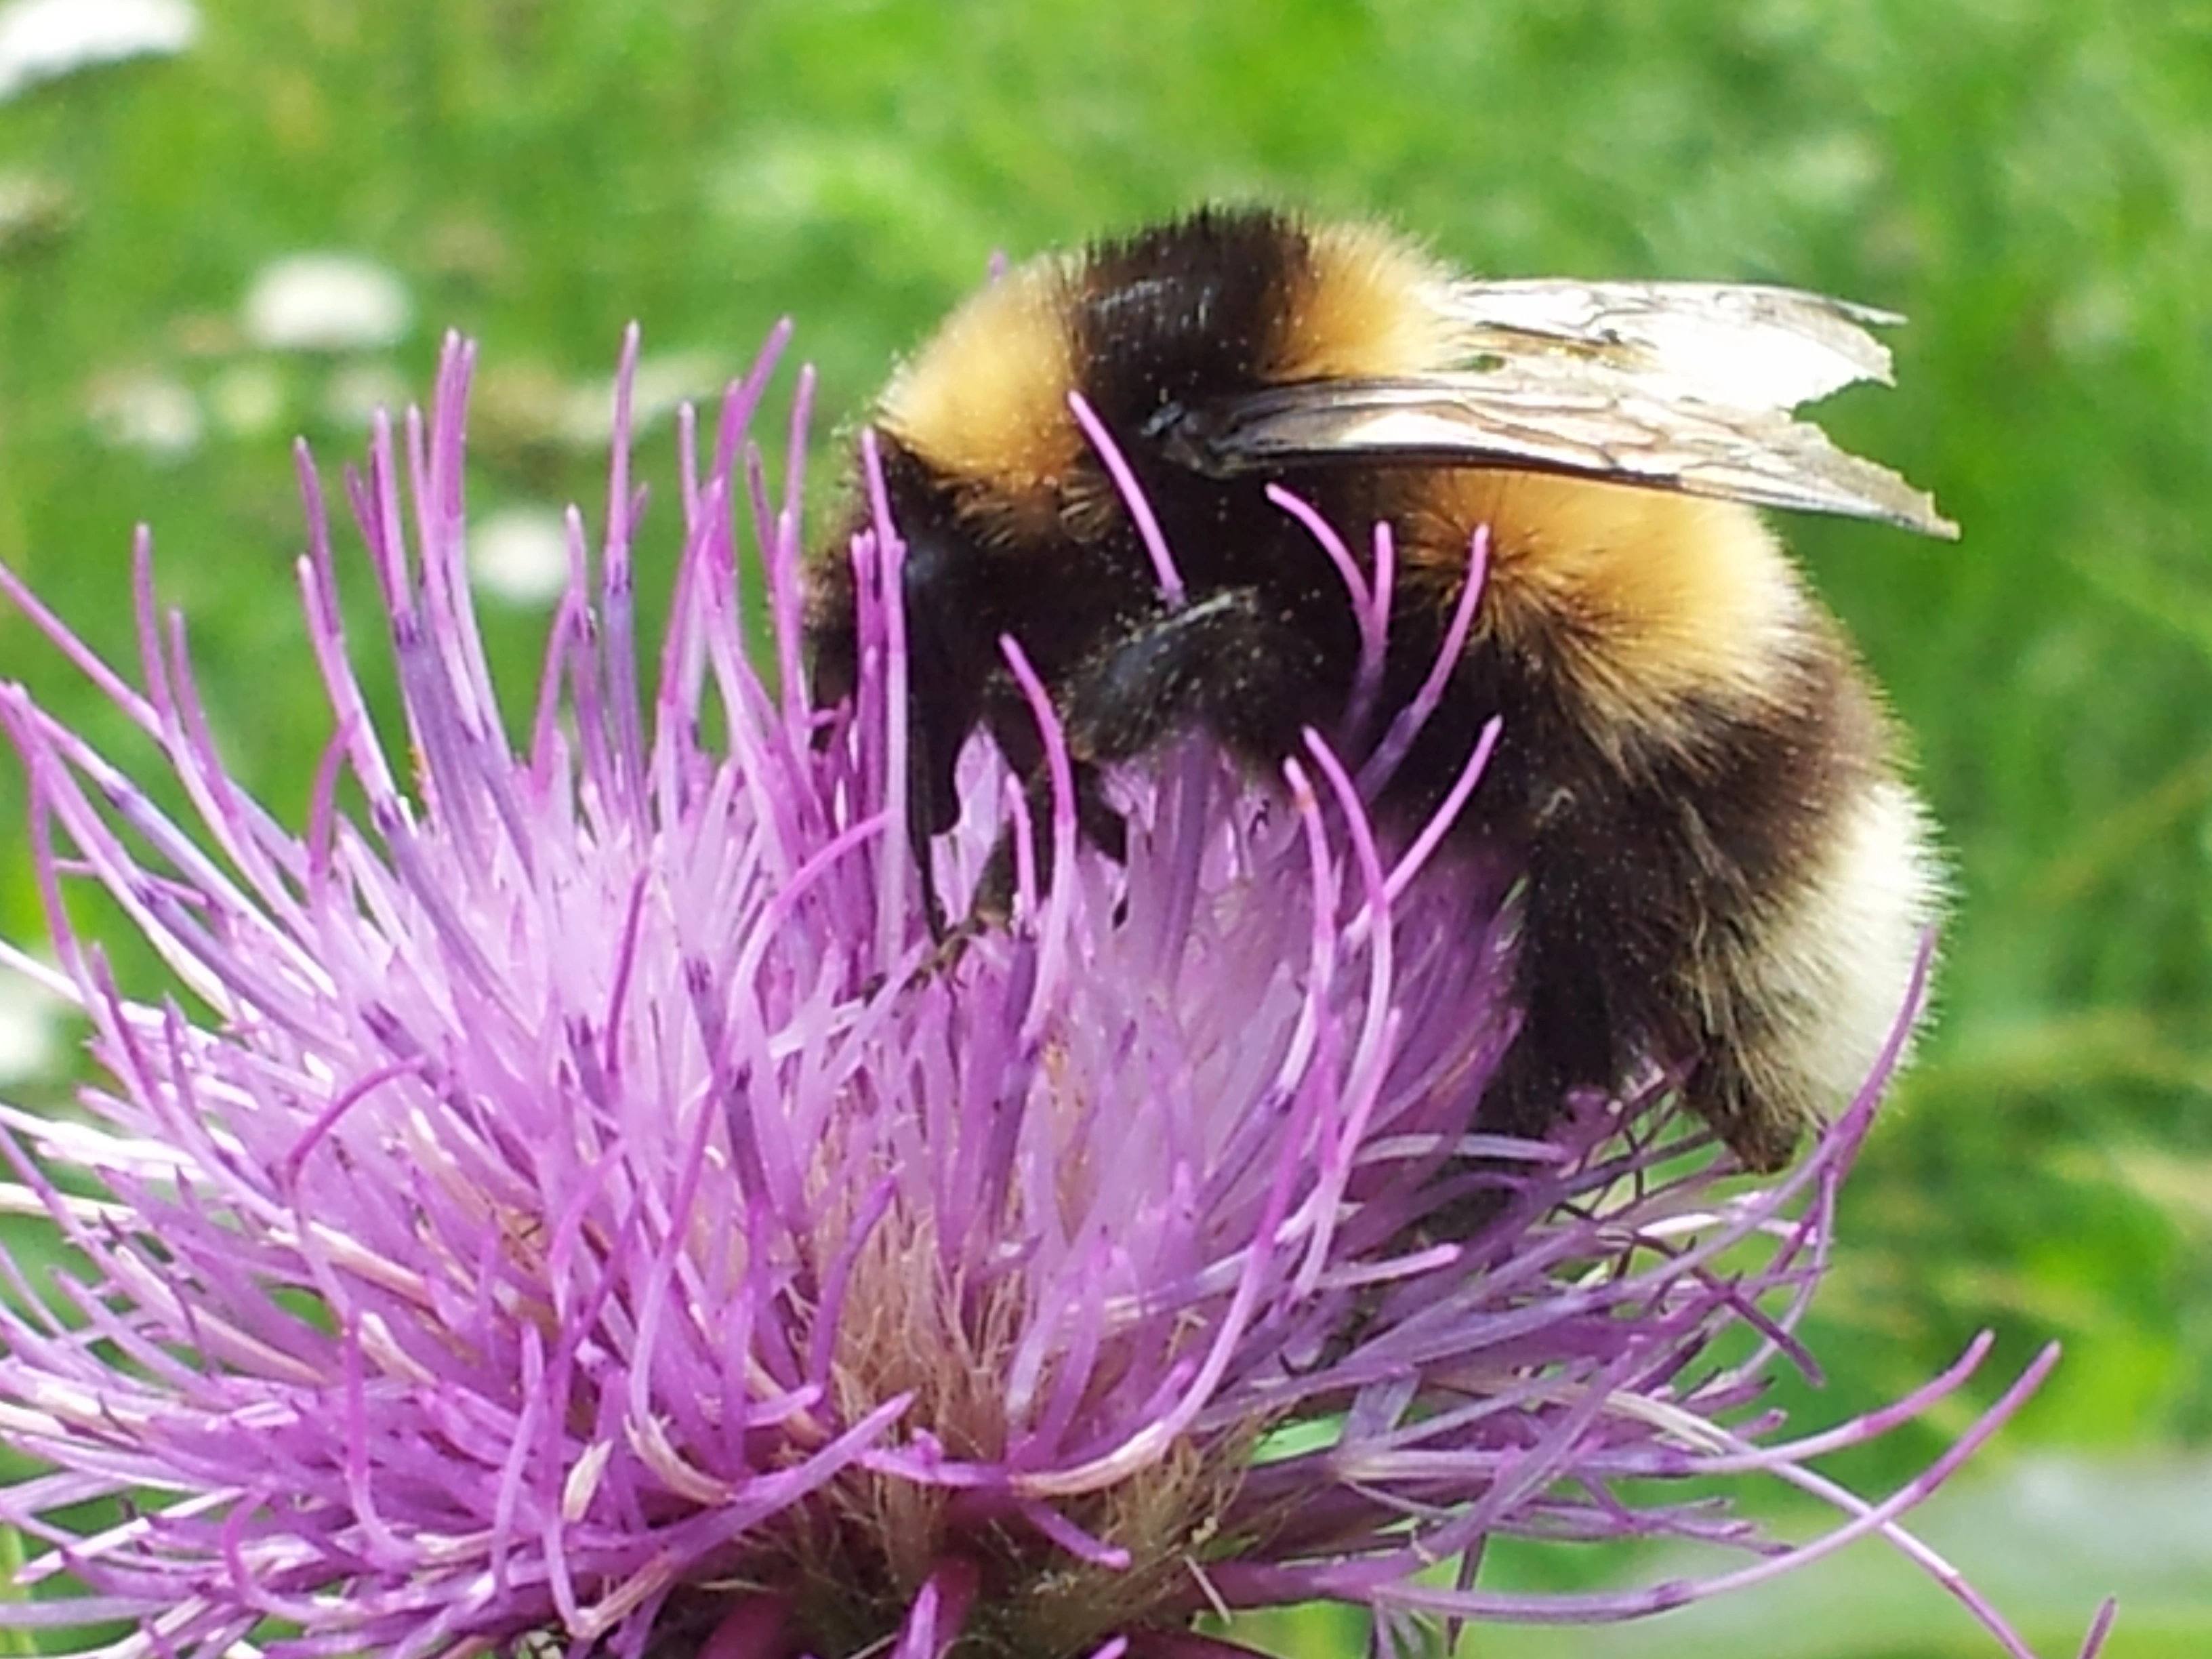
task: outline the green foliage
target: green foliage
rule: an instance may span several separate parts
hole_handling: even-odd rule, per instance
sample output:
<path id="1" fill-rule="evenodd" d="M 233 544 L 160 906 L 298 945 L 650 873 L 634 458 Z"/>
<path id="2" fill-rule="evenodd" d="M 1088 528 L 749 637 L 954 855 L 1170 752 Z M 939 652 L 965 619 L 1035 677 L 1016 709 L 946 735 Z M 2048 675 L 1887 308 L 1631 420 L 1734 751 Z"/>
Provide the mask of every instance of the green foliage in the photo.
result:
<path id="1" fill-rule="evenodd" d="M 301 544 L 283 444 L 303 430 L 328 461 L 359 453 L 365 368 L 418 390 L 441 328 L 482 338 L 476 503 L 599 499 L 597 457 L 562 424 L 574 389 L 601 384 L 627 319 L 703 394 L 790 311 L 832 416 L 851 416 L 886 368 L 1000 248 L 1017 255 L 1209 197 L 1282 198 L 1393 219 L 1479 270 L 1777 279 L 1906 311 L 1898 392 L 1855 392 L 1831 412 L 1839 435 L 1932 486 L 1967 533 L 1957 548 L 1830 523 L 1791 530 L 1910 727 L 1959 871 L 1939 1028 L 1869 1152 L 1814 1339 L 1829 1386 L 1788 1402 L 1814 1423 L 1905 1391 L 1992 1324 L 2014 1362 L 2056 1335 L 2069 1358 L 1995 1457 L 2039 1441 L 2102 1455 L 2203 1441 L 2212 1430 L 2212 573 L 2199 527 L 2212 520 L 2212 332 L 2203 301 L 2212 239 L 2212 20 L 2200 5 L 2046 6 L 2020 0 L 1777 0 L 1707 9 L 1618 0 L 1042 7 L 951 0 L 666 0 L 647 6 L 216 0 L 189 55 L 88 72 L 0 104 L 0 180 L 40 205 L 0 224 L 0 556 L 112 655 L 133 649 L 125 592 L 132 523 L 155 526 L 164 598 L 184 608 L 226 750 L 280 814 L 298 815 L 329 730 L 298 637 L 289 562 Z M 396 269 L 415 295 L 416 328 L 392 364 L 252 352 L 234 322 L 247 283 L 270 258 L 308 247 L 358 251 Z M 205 424 L 191 453 L 164 457 L 103 440 L 97 412 L 149 376 L 181 386 Z M 0 613 L 0 674 L 24 678 L 125 754 L 137 752 L 17 617 Z M 1902 1476 L 1971 1407 L 1841 1465 L 1869 1486 Z M 21 848 L 0 830 L 0 929 L 33 938 L 40 924 Z M 1964 1621 L 1930 1598 L 1925 1639 L 1886 1627 L 1836 1654 L 1948 1653 Z M 536 618 L 494 617 L 496 666 L 521 683 Z M 21 778 L 0 771 L 0 825 L 23 822 Z"/>

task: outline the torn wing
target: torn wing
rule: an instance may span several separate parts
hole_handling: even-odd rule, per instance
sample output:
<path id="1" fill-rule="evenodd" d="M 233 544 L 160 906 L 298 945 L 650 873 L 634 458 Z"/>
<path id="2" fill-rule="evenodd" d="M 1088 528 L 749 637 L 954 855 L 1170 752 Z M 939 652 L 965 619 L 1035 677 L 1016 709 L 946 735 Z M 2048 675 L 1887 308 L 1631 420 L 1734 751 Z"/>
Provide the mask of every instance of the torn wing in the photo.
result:
<path id="1" fill-rule="evenodd" d="M 1213 477 L 1329 462 L 1486 465 L 1557 471 L 1774 507 L 1873 518 L 1932 536 L 1957 535 L 1928 496 L 1886 468 L 1836 447 L 1816 425 L 1792 417 L 1794 408 L 1856 380 L 1889 381 L 1889 355 L 1866 326 L 1900 320 L 1888 314 L 1794 289 L 1699 283 L 1591 283 L 1542 281 L 1453 283 L 1431 297 L 1459 349 L 1459 366 L 1425 376 L 1307 381 L 1164 410 L 1152 428 L 1176 461 Z"/>

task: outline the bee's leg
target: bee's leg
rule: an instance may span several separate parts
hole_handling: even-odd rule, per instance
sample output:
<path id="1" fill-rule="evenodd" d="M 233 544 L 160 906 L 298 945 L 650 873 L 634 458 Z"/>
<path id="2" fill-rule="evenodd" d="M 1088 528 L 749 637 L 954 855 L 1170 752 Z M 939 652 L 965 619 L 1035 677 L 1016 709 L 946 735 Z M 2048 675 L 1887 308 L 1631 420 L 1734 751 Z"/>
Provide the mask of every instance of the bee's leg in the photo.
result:
<path id="1" fill-rule="evenodd" d="M 1504 1133 L 1539 1138 L 1556 1121 L 1573 1091 L 1617 1089 L 1645 1060 L 1692 1053 L 1696 1025 L 1686 974 L 1697 917 L 1711 910 L 1711 899 L 1687 900 L 1705 891 L 1698 872 L 1683 862 L 1668 810 L 1636 792 L 1584 789 L 1571 794 L 1562 789 L 1547 802 L 1529 852 L 1516 975 L 1522 1024 L 1485 1100 L 1485 1125 Z"/>
<path id="2" fill-rule="evenodd" d="M 1710 1123 L 1749 1169 L 1771 1171 L 1788 1162 L 1803 1126 L 1799 1114 L 1776 1111 L 1776 1034 L 1743 942 L 1764 925 L 1753 901 L 1775 903 L 1786 878 L 1753 860 L 1756 848 L 1717 831 L 1708 817 L 1690 815 L 1697 780 L 1664 773 L 1635 786 L 1589 791 L 1547 817 L 1531 848 L 1516 975 L 1522 1026 L 1482 1101 L 1482 1127 L 1537 1138 L 1553 1127 L 1573 1091 L 1616 1091 L 1653 1064 L 1673 1073 L 1686 1104 Z"/>
<path id="3" fill-rule="evenodd" d="M 1596 916 L 1607 908 L 1595 894 L 1579 893 L 1569 903 L 1595 903 L 1589 914 L 1573 913 L 1541 884 L 1532 880 L 1522 888 L 1512 1000 L 1518 1017 L 1517 1029 L 1486 1083 L 1472 1127 L 1476 1133 L 1542 1141 L 1554 1130 L 1573 1091 L 1612 1086 L 1624 1066 L 1616 1022 L 1626 1014 L 1609 996 Z M 1506 1213 L 1534 1166 L 1516 1158 L 1453 1158 L 1440 1173 L 1443 1194 L 1418 1228 L 1419 1237 L 1430 1243 L 1472 1239 Z"/>
<path id="4" fill-rule="evenodd" d="M 1272 758 L 1295 751 L 1304 726 L 1326 723 L 1334 709 L 1315 647 L 1286 619 L 1268 611 L 1256 590 L 1235 589 L 1212 594 L 1177 611 L 1139 619 L 1066 678 L 1059 689 L 1056 710 L 1073 768 L 1078 826 L 1085 841 L 1119 861 L 1126 856 L 1127 825 L 1100 789 L 1101 769 L 1146 753 L 1180 730 L 1200 726 L 1239 755 Z M 1041 827 L 1049 823 L 1053 803 L 1049 770 L 1030 715 L 1024 705 L 995 714 L 992 726 L 1013 769 L 1024 779 L 1030 820 L 1036 830 L 1039 884 L 1050 884 L 1050 843 Z M 1012 907 L 1015 853 L 1009 831 L 1002 836 L 979 884 L 975 908 L 1001 921 Z"/>
<path id="5" fill-rule="evenodd" d="M 931 933 L 941 948 L 948 944 L 952 933 L 948 915 L 936 882 L 933 854 L 935 835 L 927 811 L 912 806 L 907 815 L 907 830 L 912 862 L 917 875 L 925 917 Z"/>
<path id="6" fill-rule="evenodd" d="M 1018 829 L 1012 820 L 1002 827 L 981 875 L 963 928 L 970 933 L 983 927 L 1002 927 L 1011 921 L 1018 887 Z M 1125 817 L 1105 799 L 1099 769 L 1087 763 L 1076 762 L 1073 768 L 1077 828 L 1080 839 L 1117 863 L 1126 861 L 1127 834 Z M 1036 864 L 1036 881 L 1040 890 L 1048 889 L 1053 876 L 1054 845 L 1051 827 L 1054 796 L 1048 769 L 1040 767 L 1024 776 L 1024 798 Z"/>
<path id="7" fill-rule="evenodd" d="M 1326 724 L 1341 703 L 1340 694 L 1333 697 L 1319 652 L 1287 617 L 1271 611 L 1259 591 L 1242 587 L 1213 593 L 1178 611 L 1143 619 L 1085 664 L 1068 683 L 1060 703 L 1068 747 L 1077 760 L 1103 765 L 1143 754 L 1180 730 L 1200 726 L 1241 756 L 1273 759 L 1297 751 L 1304 726 Z"/>

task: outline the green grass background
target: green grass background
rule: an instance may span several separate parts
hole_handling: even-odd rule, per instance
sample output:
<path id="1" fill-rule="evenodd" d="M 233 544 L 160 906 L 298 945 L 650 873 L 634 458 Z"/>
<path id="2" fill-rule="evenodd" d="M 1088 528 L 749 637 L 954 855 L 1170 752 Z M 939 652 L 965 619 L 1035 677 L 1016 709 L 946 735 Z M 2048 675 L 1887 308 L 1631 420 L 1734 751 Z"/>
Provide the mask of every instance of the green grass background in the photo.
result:
<path id="1" fill-rule="evenodd" d="M 388 264 L 413 291 L 416 325 L 385 366 L 418 391 L 446 325 L 482 340 L 476 504 L 601 499 L 598 459 L 556 416 L 572 389 L 601 383 L 629 319 L 705 392 L 789 312 L 832 415 L 848 416 L 997 248 L 1018 255 L 1217 197 L 1386 216 L 1487 273 L 1738 278 L 1809 285 L 1907 312 L 1896 392 L 1850 392 L 1826 413 L 1838 436 L 1930 485 L 1966 533 L 1955 547 L 1826 521 L 1789 529 L 1909 726 L 1960 872 L 1938 1029 L 1864 1160 L 1812 1339 L 1829 1375 L 1788 1401 L 1808 1427 L 1906 1392 L 1989 1326 L 1999 1348 L 1967 1400 L 1834 1468 L 1863 1489 L 1905 1477 L 2047 1339 L 2067 1345 L 2063 1368 L 1929 1524 L 2051 1653 L 2065 1652 L 2098 1594 L 2125 1594 L 2114 1659 L 2212 1652 L 2212 9 L 2144 0 L 1768 0 L 1746 6 L 1502 1 L 994 6 L 964 0 L 766 0 L 602 5 L 456 0 L 220 0 L 188 56 L 87 72 L 0 106 L 0 173 L 44 204 L 0 234 L 0 556 L 105 648 L 124 654 L 130 529 L 154 525 L 165 598 L 183 606 L 227 751 L 281 813 L 300 814 L 327 729 L 301 638 L 288 564 L 301 544 L 285 439 L 304 431 L 327 462 L 358 455 L 362 422 L 338 406 L 363 365 L 305 356 L 258 361 L 236 339 L 237 305 L 258 266 L 300 248 L 350 249 Z M 1877 1552 L 1857 1551 L 1757 1601 L 1608 1632 L 1475 1632 L 1472 1653 L 1917 1659 L 1995 1651 L 1953 1606 Z M 101 441 L 91 412 L 113 386 L 150 374 L 181 382 L 208 412 L 204 441 L 167 459 Z M 0 669 L 111 735 L 113 729 L 19 617 L 0 611 Z M 0 770 L 0 928 L 36 936 L 18 774 Z M 539 617 L 495 617 L 499 664 L 520 701 Z M 1673 1563 L 1507 1561 L 1538 1583 Z M 1279 1632 L 1303 1652 L 1347 1651 L 1344 1624 L 1314 1617 Z M 276 404 L 240 415 L 243 368 Z M 665 439 L 641 464 L 668 501 Z"/>

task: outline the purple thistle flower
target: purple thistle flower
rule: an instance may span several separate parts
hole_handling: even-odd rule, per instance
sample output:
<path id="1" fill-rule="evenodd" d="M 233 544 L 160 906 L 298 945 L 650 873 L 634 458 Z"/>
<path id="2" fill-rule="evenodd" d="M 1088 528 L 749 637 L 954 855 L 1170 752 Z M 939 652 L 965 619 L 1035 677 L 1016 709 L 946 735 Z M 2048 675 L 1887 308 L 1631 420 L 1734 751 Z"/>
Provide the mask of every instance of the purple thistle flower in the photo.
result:
<path id="1" fill-rule="evenodd" d="M 51 1217 L 81 1264 L 0 1303 L 0 1436 L 39 1466 L 0 1491 L 0 1512 L 33 1547 L 23 1578 L 66 1593 L 0 1606 L 0 1624 L 77 1631 L 76 1652 L 125 1655 L 936 1655 L 964 1636 L 1018 1656 L 1230 1654 L 1200 1616 L 1324 1597 L 1370 1608 L 1379 1650 L 1410 1650 L 1435 1623 L 1618 1620 L 1717 1594 L 1877 1532 L 1925 1563 L 2016 1656 L 2026 1645 L 1896 1522 L 2008 1415 L 2051 1363 L 2047 1353 L 1936 1468 L 1880 1504 L 1833 1488 L 1811 1462 L 1926 1408 L 1963 1381 L 1986 1344 L 1892 1410 L 1797 1441 L 1759 1404 L 1824 1264 L 1836 1192 L 1872 1116 L 1877 1079 L 1785 1180 L 1742 1191 L 1709 1138 L 1646 1101 L 1581 1103 L 1547 1148 L 1470 1137 L 1472 1110 L 1505 1036 L 1510 915 L 1503 884 L 1376 841 L 1355 781 L 1320 743 L 1267 790 L 1194 743 L 1125 787 L 1135 830 L 1126 871 L 1079 848 L 1066 788 L 1049 823 L 1060 876 L 1042 893 L 1026 860 L 1019 926 L 936 966 L 903 837 L 903 657 L 894 527 L 861 538 L 862 685 L 851 710 L 810 708 L 799 666 L 798 465 L 775 494 L 747 438 L 781 337 L 728 398 L 704 470 L 685 417 L 682 564 L 656 661 L 635 629 L 627 352 L 617 404 L 609 518 L 596 560 L 571 514 L 571 575 L 520 748 L 489 684 L 464 574 L 463 418 L 472 353 L 449 343 L 429 418 L 380 427 L 349 496 L 381 588 L 404 724 L 381 732 L 351 671 L 315 473 L 301 595 L 335 728 L 303 832 L 288 830 L 223 769 L 196 692 L 180 622 L 156 611 L 143 537 L 136 569 L 140 684 L 112 672 L 3 570 L 1 586 L 152 741 L 191 811 L 182 822 L 15 685 L 0 685 L 0 722 L 22 758 L 57 967 L 0 945 L 0 959 L 80 1009 L 101 1075 L 68 1121 L 0 1107 L 9 1206 Z M 1745 1553 L 1725 1577 L 1573 1596 L 1489 1589 L 1475 1571 L 1491 1537 L 1699 1539 Z M 1840 1515 L 1821 1539 L 1784 1547 L 1708 1503 L 1651 1498 L 1656 1480 L 1759 1474 L 1819 1492 Z M 963 759 L 964 818 L 940 855 L 945 890 L 964 893 L 1022 793 L 984 744 Z M 177 989 L 131 994 L 67 905 L 84 885 L 103 890 L 174 971 Z M 757 543 L 773 676 L 745 659 L 738 528 Z M 1427 1224 L 1486 1182 L 1491 1223 L 1465 1243 Z M 1342 557 L 1379 660 L 1386 605 Z M 1724 1364 L 1712 1345 L 1747 1328 L 1755 1351 Z"/>

